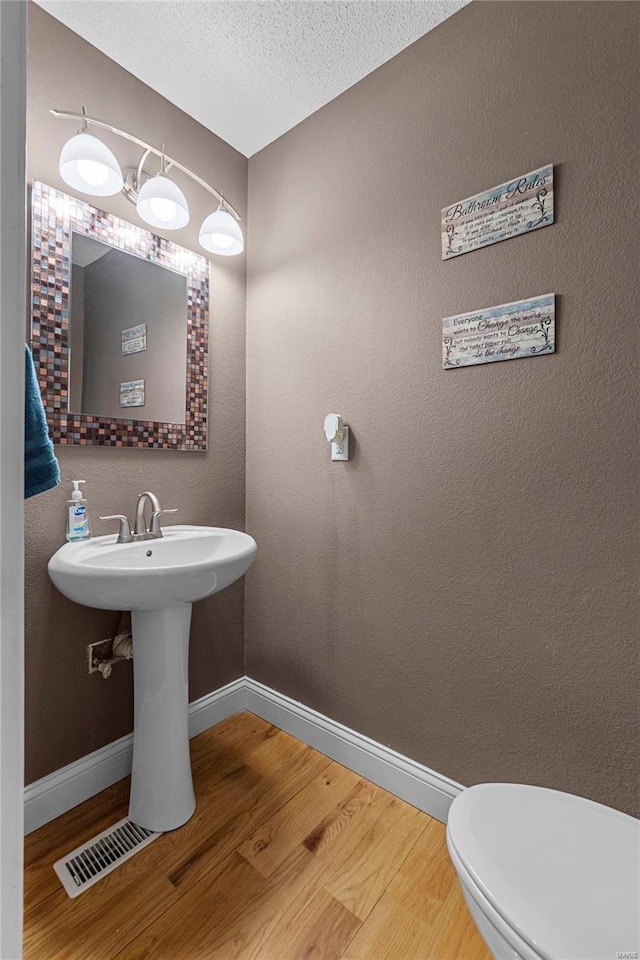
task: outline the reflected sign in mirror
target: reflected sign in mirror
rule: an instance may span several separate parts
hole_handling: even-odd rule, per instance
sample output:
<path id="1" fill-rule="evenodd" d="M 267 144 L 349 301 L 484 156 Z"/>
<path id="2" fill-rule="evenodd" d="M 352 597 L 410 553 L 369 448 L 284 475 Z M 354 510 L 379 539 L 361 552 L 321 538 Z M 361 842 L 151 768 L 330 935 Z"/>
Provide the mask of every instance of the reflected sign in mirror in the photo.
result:
<path id="1" fill-rule="evenodd" d="M 208 314 L 209 264 L 205 258 L 36 181 L 32 195 L 32 346 L 53 442 L 193 450 L 206 450 Z"/>

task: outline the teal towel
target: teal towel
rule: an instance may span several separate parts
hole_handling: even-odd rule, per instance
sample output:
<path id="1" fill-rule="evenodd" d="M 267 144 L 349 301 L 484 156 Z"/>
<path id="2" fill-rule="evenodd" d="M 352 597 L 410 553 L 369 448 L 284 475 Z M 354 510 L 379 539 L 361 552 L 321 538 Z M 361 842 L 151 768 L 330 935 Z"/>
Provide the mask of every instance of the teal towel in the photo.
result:
<path id="1" fill-rule="evenodd" d="M 60 473 L 52 442 L 49 437 L 46 418 L 31 352 L 25 343 L 25 434 L 24 457 L 24 495 L 25 499 L 53 488 L 60 483 Z"/>

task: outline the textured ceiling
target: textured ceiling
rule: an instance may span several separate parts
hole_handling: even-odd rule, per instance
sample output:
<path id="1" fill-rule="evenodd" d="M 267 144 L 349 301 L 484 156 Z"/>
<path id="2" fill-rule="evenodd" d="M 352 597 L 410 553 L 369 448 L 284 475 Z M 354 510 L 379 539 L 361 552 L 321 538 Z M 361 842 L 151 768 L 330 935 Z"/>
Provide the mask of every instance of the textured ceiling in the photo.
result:
<path id="1" fill-rule="evenodd" d="M 43 8 L 248 157 L 254 154 L 461 8 L 468 0 L 255 0 L 61 0 L 37 0 Z"/>

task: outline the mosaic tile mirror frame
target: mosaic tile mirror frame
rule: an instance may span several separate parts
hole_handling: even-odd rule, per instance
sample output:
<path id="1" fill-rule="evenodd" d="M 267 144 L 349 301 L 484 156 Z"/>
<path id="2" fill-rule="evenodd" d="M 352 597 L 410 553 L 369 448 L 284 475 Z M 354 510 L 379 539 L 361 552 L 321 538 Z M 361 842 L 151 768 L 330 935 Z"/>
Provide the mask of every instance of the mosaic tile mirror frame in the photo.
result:
<path id="1" fill-rule="evenodd" d="M 51 436 L 54 443 L 204 451 L 207 445 L 208 328 L 209 310 L 209 263 L 206 258 L 37 181 L 32 184 L 32 263 L 31 344 Z M 80 413 L 69 408 L 70 382 L 70 316 L 71 250 L 73 233 L 81 234 L 147 261 L 167 268 L 186 277 L 186 357 L 184 422 L 166 422 Z M 133 326 L 124 317 L 122 327 Z"/>

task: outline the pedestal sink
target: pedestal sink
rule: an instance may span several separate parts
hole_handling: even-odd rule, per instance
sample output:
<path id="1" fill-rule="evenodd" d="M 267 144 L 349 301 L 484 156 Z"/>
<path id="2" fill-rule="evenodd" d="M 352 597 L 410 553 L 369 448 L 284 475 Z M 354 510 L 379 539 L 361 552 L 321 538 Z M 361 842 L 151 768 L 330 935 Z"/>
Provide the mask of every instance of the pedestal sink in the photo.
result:
<path id="1" fill-rule="evenodd" d="M 164 528 L 162 538 L 131 543 L 117 543 L 115 534 L 63 545 L 49 561 L 48 569 L 51 580 L 62 594 L 77 603 L 102 609 L 131 610 L 134 657 L 134 749 L 129 815 L 132 821 L 155 832 L 176 829 L 190 818 L 195 808 L 188 739 L 188 646 L 192 603 L 221 590 L 245 574 L 256 553 L 256 543 L 248 534 L 229 529 L 203 526 L 173 525 Z"/>

